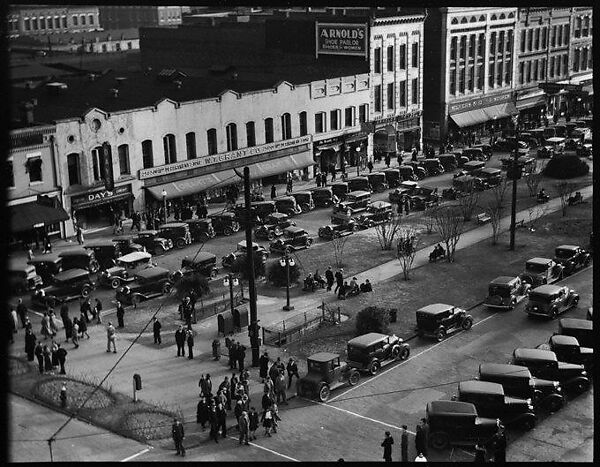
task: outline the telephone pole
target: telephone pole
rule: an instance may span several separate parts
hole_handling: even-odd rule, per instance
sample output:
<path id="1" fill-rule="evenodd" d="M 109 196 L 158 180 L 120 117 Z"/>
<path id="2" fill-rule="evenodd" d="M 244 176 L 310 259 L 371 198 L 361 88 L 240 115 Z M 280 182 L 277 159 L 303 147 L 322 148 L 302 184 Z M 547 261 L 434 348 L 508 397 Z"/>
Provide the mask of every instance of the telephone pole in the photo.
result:
<path id="1" fill-rule="evenodd" d="M 514 157 L 512 162 L 513 176 L 512 194 L 511 211 L 510 238 L 510 250 L 514 250 L 515 248 L 516 215 L 517 193 L 517 182 L 520 177 L 520 169 L 518 160 L 519 156 L 519 130 L 518 126 L 519 118 L 518 114 L 511 117 L 514 124 L 515 132 L 515 148 Z"/>

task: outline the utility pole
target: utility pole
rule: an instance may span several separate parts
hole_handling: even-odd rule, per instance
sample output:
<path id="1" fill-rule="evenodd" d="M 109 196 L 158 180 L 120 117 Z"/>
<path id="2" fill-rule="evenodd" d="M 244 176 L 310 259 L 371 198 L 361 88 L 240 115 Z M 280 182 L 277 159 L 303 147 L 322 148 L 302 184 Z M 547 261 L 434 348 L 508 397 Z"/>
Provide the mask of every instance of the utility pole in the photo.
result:
<path id="1" fill-rule="evenodd" d="M 248 274 L 250 309 L 250 323 L 248 329 L 252 354 L 252 366 L 255 367 L 259 366 L 260 347 L 259 343 L 258 332 L 257 305 L 257 297 L 254 273 L 254 256 L 252 246 L 252 223 L 251 202 L 250 179 L 250 171 L 249 167 L 244 167 L 244 186 L 245 208 L 246 213 L 245 218 L 245 229 L 247 256 Z"/>
<path id="2" fill-rule="evenodd" d="M 515 151 L 512 165 L 513 171 L 512 177 L 513 177 L 511 210 L 510 240 L 510 250 L 514 251 L 515 247 L 516 214 L 517 192 L 517 182 L 520 177 L 520 169 L 518 165 L 519 149 L 519 130 L 518 126 L 519 116 L 518 114 L 512 117 L 515 130 Z"/>

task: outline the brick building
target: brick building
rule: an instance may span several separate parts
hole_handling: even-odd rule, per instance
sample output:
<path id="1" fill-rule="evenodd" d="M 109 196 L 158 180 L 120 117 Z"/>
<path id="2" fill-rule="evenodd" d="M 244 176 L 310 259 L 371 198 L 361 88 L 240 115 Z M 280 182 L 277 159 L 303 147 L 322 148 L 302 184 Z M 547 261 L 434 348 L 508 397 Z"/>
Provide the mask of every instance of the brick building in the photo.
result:
<path id="1" fill-rule="evenodd" d="M 71 6 L 39 5 L 11 5 L 7 17 L 7 34 L 9 38 L 13 38 L 25 36 L 44 36 L 61 33 L 71 33 L 100 30 L 98 6 Z"/>

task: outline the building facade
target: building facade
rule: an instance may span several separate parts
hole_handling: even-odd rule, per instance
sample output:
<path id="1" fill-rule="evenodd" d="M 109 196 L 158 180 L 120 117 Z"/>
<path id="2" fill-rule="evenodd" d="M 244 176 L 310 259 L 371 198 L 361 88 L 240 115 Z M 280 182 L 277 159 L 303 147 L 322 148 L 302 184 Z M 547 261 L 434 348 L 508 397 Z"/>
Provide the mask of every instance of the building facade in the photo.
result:
<path id="1" fill-rule="evenodd" d="M 103 5 L 98 7 L 100 16 L 100 23 L 104 29 L 122 29 L 159 26 L 159 27 L 170 26 L 176 26 L 182 24 L 182 6 L 136 5 Z"/>
<path id="2" fill-rule="evenodd" d="M 22 5 L 14 5 L 9 10 L 7 18 L 7 34 L 10 39 L 23 36 L 43 36 L 60 33 L 93 31 L 100 29 L 99 16 L 99 9 L 95 6 L 75 6 L 61 7 L 49 5 L 28 6 Z"/>

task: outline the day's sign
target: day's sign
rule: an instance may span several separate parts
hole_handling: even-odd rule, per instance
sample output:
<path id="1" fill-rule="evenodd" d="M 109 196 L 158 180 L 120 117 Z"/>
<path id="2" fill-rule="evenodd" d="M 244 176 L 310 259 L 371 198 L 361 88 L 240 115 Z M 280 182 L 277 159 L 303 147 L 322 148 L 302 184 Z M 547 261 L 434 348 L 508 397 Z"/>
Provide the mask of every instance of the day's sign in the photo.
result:
<path id="1" fill-rule="evenodd" d="M 321 54 L 340 55 L 367 56 L 368 51 L 367 44 L 368 36 L 366 24 L 344 23 L 320 23 L 316 22 L 316 52 L 317 56 Z"/>

